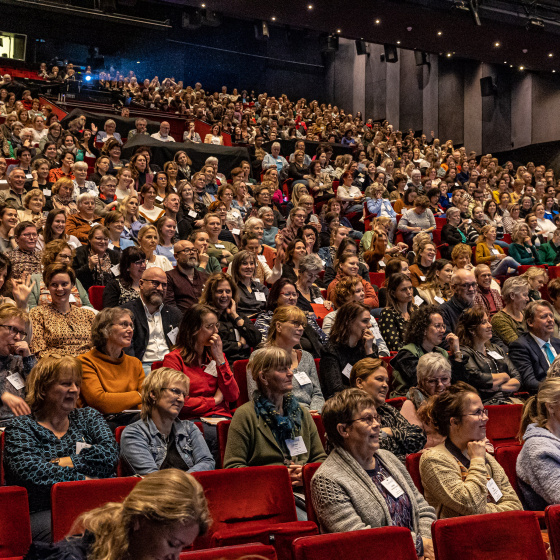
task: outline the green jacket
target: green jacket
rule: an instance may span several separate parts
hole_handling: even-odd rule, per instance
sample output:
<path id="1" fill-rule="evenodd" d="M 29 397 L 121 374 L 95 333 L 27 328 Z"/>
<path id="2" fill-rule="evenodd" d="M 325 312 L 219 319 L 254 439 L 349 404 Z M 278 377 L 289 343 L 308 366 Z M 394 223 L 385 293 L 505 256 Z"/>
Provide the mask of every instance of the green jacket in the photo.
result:
<path id="1" fill-rule="evenodd" d="M 254 404 L 251 400 L 237 409 L 232 419 L 228 434 L 223 467 L 228 468 L 235 468 L 253 466 L 285 465 L 285 457 L 272 432 L 262 417 L 257 417 Z M 304 441 L 307 452 L 291 459 L 296 463 L 303 465 L 308 463 L 323 462 L 326 457 L 315 423 L 309 411 L 300 405 L 303 412 L 303 422 L 300 434 Z"/>
<path id="2" fill-rule="evenodd" d="M 539 256 L 540 264 L 544 264 L 552 266 L 558 264 L 560 261 L 560 253 L 559 255 L 560 247 L 555 246 L 552 240 L 546 243 L 539 246 L 538 251 Z"/>

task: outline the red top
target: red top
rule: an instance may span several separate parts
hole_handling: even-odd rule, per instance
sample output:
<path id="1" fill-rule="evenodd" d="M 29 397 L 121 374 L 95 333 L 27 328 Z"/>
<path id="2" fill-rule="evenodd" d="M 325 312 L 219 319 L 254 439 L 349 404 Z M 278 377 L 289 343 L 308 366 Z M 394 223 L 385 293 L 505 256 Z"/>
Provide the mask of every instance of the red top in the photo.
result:
<path id="1" fill-rule="evenodd" d="M 185 400 L 182 417 L 190 419 L 215 415 L 228 417 L 232 417 L 228 404 L 237 400 L 240 394 L 238 386 L 226 358 L 223 366 L 215 365 L 219 376 L 215 377 L 204 371 L 205 367 L 186 365 L 178 350 L 174 350 L 165 356 L 162 367 L 168 367 L 184 373 L 190 379 L 189 395 Z M 216 406 L 214 396 L 218 388 L 222 391 L 224 397 L 222 402 Z"/>

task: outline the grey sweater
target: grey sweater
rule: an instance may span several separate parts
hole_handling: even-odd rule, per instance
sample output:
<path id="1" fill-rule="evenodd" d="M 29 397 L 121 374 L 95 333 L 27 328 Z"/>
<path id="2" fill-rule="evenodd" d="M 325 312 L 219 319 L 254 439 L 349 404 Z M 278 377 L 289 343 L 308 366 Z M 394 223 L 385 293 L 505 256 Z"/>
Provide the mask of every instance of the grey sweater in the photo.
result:
<path id="1" fill-rule="evenodd" d="M 301 386 L 295 376 L 293 378 L 293 389 L 292 393 L 298 402 L 310 410 L 316 410 L 320 413 L 325 402 L 321 389 L 314 359 L 312 355 L 307 351 L 301 350 L 302 356 L 297 368 L 297 372 L 305 372 L 312 382 Z M 249 399 L 252 399 L 253 392 L 257 390 L 257 386 L 249 371 L 247 369 L 247 386 Z"/>
<path id="2" fill-rule="evenodd" d="M 545 428 L 541 428 L 534 424 L 530 424 L 523 437 L 525 441 L 517 460 L 516 471 L 526 507 L 531 510 L 543 510 L 548 504 L 560 504 L 560 439 Z"/>
<path id="3" fill-rule="evenodd" d="M 393 525 L 391 517 L 384 498 L 360 464 L 344 449 L 337 447 L 331 453 L 313 477 L 311 484 L 313 504 L 323 532 L 345 532 Z M 412 537 L 415 542 L 417 533 L 424 538 L 431 538 L 431 525 L 436 519 L 435 511 L 418 491 L 403 464 L 391 452 L 379 450 L 376 454 L 395 480 L 409 497 L 412 507 L 413 528 Z"/>

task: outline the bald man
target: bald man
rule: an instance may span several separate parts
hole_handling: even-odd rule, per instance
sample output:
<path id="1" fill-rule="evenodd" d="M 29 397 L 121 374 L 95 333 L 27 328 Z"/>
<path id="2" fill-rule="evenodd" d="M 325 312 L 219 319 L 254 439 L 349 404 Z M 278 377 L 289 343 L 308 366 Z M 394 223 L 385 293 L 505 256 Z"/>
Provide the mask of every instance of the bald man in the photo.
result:
<path id="1" fill-rule="evenodd" d="M 176 306 L 163 304 L 167 288 L 167 275 L 161 268 L 153 267 L 144 272 L 139 283 L 140 291 L 140 297 L 125 303 L 122 307 L 132 311 L 134 318 L 134 337 L 131 346 L 124 351 L 137 358 L 142 362 L 144 370 L 148 376 L 153 362 L 163 360 L 164 356 L 170 351 L 175 342 L 182 314 Z"/>
<path id="2" fill-rule="evenodd" d="M 168 121 L 163 121 L 160 125 L 160 130 L 156 133 L 152 134 L 151 137 L 164 142 L 175 142 L 175 139 L 169 134 L 170 130 L 170 125 Z"/>

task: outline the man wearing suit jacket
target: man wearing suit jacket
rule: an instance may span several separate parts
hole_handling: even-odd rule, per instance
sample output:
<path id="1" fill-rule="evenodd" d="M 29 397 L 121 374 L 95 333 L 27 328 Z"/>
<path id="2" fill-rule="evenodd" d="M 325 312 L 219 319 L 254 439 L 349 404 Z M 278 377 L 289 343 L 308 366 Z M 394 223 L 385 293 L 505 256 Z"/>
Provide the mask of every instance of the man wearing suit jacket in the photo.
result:
<path id="1" fill-rule="evenodd" d="M 139 283 L 140 291 L 140 297 L 125 303 L 122 307 L 131 310 L 134 316 L 134 335 L 132 344 L 125 352 L 139 359 L 142 363 L 147 376 L 151 370 L 152 362 L 161 361 L 175 343 L 179 325 L 183 315 L 176 307 L 163 304 L 167 286 L 167 277 L 165 272 L 156 266 L 145 271 Z"/>
<path id="2" fill-rule="evenodd" d="M 509 357 L 521 374 L 523 389 L 533 393 L 537 392 L 540 384 L 546 377 L 548 369 L 554 360 L 560 353 L 560 339 L 552 337 L 555 324 L 552 304 L 544 300 L 529 302 L 526 308 L 524 314 L 528 332 L 523 334 L 509 346 Z"/>

